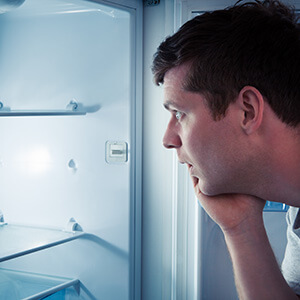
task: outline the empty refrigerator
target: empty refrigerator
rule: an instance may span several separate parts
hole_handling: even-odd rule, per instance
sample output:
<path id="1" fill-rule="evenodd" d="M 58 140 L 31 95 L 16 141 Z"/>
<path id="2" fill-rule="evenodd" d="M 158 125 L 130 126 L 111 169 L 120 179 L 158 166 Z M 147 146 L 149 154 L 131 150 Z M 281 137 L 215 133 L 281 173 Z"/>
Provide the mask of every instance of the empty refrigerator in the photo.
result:
<path id="1" fill-rule="evenodd" d="M 8 259 L 10 254 L 2 253 L 5 258 L 1 263 L 3 277 L 38 274 L 67 278 L 76 281 L 72 292 L 67 291 L 62 297 L 75 297 L 74 292 L 79 299 L 132 299 L 140 294 L 140 250 L 141 136 L 141 30 L 141 4 L 137 1 L 119 1 L 107 3 L 101 1 L 29 0 L 0 15 L 0 95 L 0 126 L 1 130 L 0 155 L 0 208 L 3 214 L 0 233 L 7 237 L 7 230 L 15 229 L 11 238 L 0 238 L 1 248 L 13 253 L 13 259 Z M 46 234 L 52 231 L 77 237 L 68 241 L 63 237 L 59 237 L 53 242 Z M 31 228 L 46 231 L 39 235 L 31 232 Z"/>

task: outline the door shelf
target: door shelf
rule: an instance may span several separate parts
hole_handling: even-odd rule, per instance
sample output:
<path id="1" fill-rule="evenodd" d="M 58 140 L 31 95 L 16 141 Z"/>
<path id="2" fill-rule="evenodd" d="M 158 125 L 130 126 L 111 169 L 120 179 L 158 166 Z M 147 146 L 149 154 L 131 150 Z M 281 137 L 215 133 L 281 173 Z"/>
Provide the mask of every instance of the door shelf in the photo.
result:
<path id="1" fill-rule="evenodd" d="M 0 252 L 0 262 L 6 261 L 15 258 L 35 252 L 62 244 L 82 237 L 85 233 L 81 231 L 69 231 L 25 226 L 8 224 L 6 223 L 0 223 L 0 239 L 1 243 Z"/>
<path id="2" fill-rule="evenodd" d="M 72 295 L 72 299 L 79 299 L 80 287 L 80 283 L 78 279 L 72 279 L 60 277 L 47 276 L 45 275 L 17 271 L 5 269 L 0 268 L 0 291 L 1 299 L 21 300 L 34 300 L 43 299 L 56 300 L 60 300 L 65 299 L 65 295 Z"/>

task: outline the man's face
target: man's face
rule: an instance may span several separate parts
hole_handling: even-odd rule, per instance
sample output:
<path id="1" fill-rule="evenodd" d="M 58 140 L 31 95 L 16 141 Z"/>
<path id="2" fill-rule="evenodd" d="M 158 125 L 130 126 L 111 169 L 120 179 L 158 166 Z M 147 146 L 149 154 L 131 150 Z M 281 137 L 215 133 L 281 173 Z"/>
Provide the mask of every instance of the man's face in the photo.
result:
<path id="1" fill-rule="evenodd" d="M 238 128 L 232 120 L 234 113 L 234 108 L 229 107 L 226 116 L 218 122 L 213 119 L 202 95 L 198 93 L 188 92 L 183 89 L 182 84 L 188 70 L 186 64 L 169 70 L 165 75 L 164 80 L 164 106 L 171 114 L 171 118 L 164 136 L 163 143 L 166 148 L 172 148 L 176 149 L 179 161 L 186 164 L 194 182 L 200 189 L 202 193 L 209 195 L 214 195 L 228 192 L 232 192 L 234 181 L 239 180 L 235 171 L 236 166 L 235 147 L 238 142 L 238 137 L 237 132 Z"/>

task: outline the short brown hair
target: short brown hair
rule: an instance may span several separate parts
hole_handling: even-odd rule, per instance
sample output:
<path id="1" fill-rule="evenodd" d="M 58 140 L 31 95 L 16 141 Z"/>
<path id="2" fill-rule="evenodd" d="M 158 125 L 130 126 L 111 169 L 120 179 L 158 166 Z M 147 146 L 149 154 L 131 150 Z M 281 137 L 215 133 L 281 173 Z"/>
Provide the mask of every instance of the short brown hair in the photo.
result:
<path id="1" fill-rule="evenodd" d="M 191 66 L 184 85 L 186 90 L 201 93 L 205 95 L 210 109 L 215 120 L 225 115 L 226 110 L 230 103 L 235 101 L 237 95 L 244 86 L 249 85 L 256 87 L 268 102 L 278 117 L 284 122 L 292 126 L 298 125 L 300 121 L 300 34 L 299 27 L 294 9 L 283 4 L 278 1 L 267 0 L 243 3 L 239 2 L 235 5 L 226 9 L 207 12 L 194 18 L 186 23 L 174 34 L 161 43 L 154 56 L 152 69 L 156 85 L 163 84 L 165 74 L 168 70 L 188 62 Z"/>

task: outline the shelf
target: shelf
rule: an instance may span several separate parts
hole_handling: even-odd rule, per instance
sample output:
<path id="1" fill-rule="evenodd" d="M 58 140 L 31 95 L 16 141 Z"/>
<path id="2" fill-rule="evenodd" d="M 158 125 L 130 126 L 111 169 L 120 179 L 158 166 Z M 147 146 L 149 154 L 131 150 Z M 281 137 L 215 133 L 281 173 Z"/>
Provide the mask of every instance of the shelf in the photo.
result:
<path id="1" fill-rule="evenodd" d="M 82 115 L 86 115 L 86 112 L 78 111 L 67 111 L 69 110 L 61 111 L 54 111 L 56 110 L 50 111 L 25 111 L 27 110 L 19 111 L 18 110 L 12 111 L 1 111 L 0 109 L 0 117 L 4 117 L 25 116 L 23 117 L 30 116 L 63 116 Z"/>
<path id="2" fill-rule="evenodd" d="M 44 228 L 40 228 L 16 225 L 1 223 L 0 228 L 0 238 L 1 242 L 0 253 L 0 262 L 1 262 L 15 258 L 58 245 L 77 239 L 86 234 L 81 231 L 72 231 L 56 230 Z"/>
<path id="3" fill-rule="evenodd" d="M 49 276 L 38 274 L 17 271 L 5 269 L 0 268 L 0 291 L 1 299 L 11 299 L 34 300 L 43 299 L 46 297 L 50 300 L 54 299 L 58 300 L 63 299 L 67 296 L 72 296 L 72 299 L 77 299 L 79 292 L 79 280 L 66 278 Z"/>
<path id="4" fill-rule="evenodd" d="M 9 107 L 4 106 L 4 105 L 1 101 L 0 104 L 0 117 L 15 117 L 42 116 L 68 116 L 81 115 L 85 115 L 88 113 L 92 113 L 96 112 L 100 109 L 100 105 L 88 106 L 84 106 L 80 103 L 76 102 L 75 100 L 71 100 L 67 106 L 66 105 L 66 109 L 58 110 L 13 110 Z"/>

